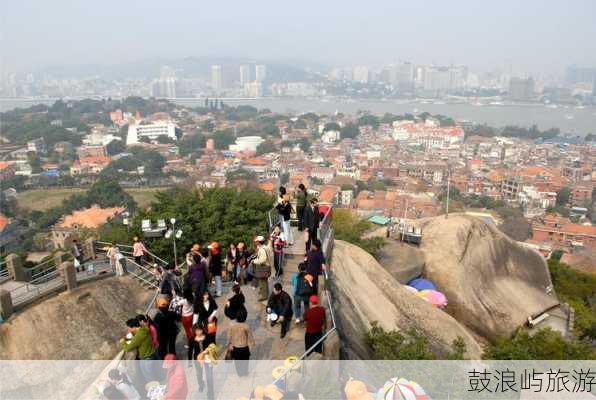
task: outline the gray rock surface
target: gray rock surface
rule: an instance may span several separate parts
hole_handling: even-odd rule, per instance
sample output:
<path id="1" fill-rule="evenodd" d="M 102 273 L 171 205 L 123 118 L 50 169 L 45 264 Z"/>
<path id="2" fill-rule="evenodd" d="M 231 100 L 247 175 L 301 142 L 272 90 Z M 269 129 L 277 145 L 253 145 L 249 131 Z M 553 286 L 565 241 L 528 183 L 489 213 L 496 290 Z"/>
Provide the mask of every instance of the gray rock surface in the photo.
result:
<path id="1" fill-rule="evenodd" d="M 424 255 L 425 261 L 424 275 L 438 286 L 439 290 L 446 294 L 449 302 L 448 312 L 460 322 L 485 338 L 492 338 L 498 335 L 509 335 L 517 328 L 525 323 L 528 316 L 542 312 L 558 303 L 556 296 L 546 294 L 546 288 L 552 284 L 547 266 L 542 256 L 510 239 L 496 228 L 475 217 L 462 215 L 450 215 L 447 219 L 443 216 L 421 221 L 423 239 L 420 248 Z"/>
<path id="2" fill-rule="evenodd" d="M 471 334 L 449 314 L 433 307 L 407 290 L 369 254 L 360 248 L 349 243 L 336 240 L 332 266 L 333 273 L 330 285 L 332 291 L 339 331 L 342 341 L 343 359 L 369 359 L 373 356 L 365 342 L 365 336 L 373 321 L 377 321 L 386 330 L 396 329 L 400 331 L 406 331 L 413 328 L 428 338 L 431 348 L 439 354 L 445 354 L 452 350 L 452 342 L 461 336 L 465 341 L 469 358 L 480 358 L 482 352 L 480 346 Z"/>

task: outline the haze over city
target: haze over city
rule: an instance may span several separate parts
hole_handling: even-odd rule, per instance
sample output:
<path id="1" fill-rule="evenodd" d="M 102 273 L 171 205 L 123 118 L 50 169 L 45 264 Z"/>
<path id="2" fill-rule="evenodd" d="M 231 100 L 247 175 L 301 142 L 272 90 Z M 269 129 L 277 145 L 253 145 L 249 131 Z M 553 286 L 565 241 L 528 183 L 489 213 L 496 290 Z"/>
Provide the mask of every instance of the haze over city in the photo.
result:
<path id="1" fill-rule="evenodd" d="M 293 60 L 331 65 L 380 64 L 403 60 L 419 63 L 464 64 L 477 68 L 510 68 L 516 71 L 536 73 L 561 72 L 566 65 L 596 65 L 596 51 L 593 39 L 596 35 L 596 3 L 588 0 L 576 0 L 567 2 L 506 0 L 497 2 L 451 1 L 394 2 L 390 1 L 303 1 L 299 3 L 272 1 L 244 2 L 189 2 L 126 1 L 76 2 L 60 0 L 51 2 L 26 0 L 5 3 L 2 8 L 2 65 L 9 70 L 31 69 L 55 65 L 100 64 L 116 64 L 152 58 L 176 58 L 192 56 L 215 56 L 244 57 L 267 60 Z"/>

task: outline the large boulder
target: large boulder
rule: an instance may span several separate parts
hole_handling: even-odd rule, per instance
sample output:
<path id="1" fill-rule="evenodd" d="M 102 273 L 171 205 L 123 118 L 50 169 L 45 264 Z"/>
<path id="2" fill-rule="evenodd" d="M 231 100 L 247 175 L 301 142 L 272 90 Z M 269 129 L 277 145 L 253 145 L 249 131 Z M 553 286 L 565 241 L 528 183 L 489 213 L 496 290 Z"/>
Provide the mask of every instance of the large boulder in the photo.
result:
<path id="1" fill-rule="evenodd" d="M 366 334 L 370 328 L 372 322 L 377 321 L 386 331 L 395 329 L 405 332 L 413 328 L 428 338 L 432 350 L 441 355 L 452 351 L 452 344 L 459 336 L 465 341 L 468 357 L 474 359 L 480 358 L 482 352 L 480 346 L 468 331 L 447 313 L 433 307 L 407 290 L 369 254 L 360 248 L 336 239 L 333 257 L 333 275 L 329 284 L 334 302 L 339 334 L 342 340 L 343 359 L 370 359 L 372 354 L 365 341 Z"/>
<path id="2" fill-rule="evenodd" d="M 513 331 L 526 322 L 528 317 L 542 312 L 558 304 L 556 296 L 547 294 L 547 288 L 552 285 L 548 268 L 542 256 L 533 250 L 529 249 L 510 239 L 495 227 L 475 217 L 462 215 L 450 215 L 448 219 L 442 216 L 429 219 L 421 222 L 423 237 L 420 248 L 424 254 L 425 260 L 424 275 L 438 286 L 439 290 L 446 294 L 449 302 L 448 312 L 461 322 L 483 337 L 492 338 L 498 335 L 510 335 Z"/>
<path id="3" fill-rule="evenodd" d="M 118 339 L 126 333 L 125 320 L 144 312 L 154 293 L 141 288 L 137 282 L 130 277 L 112 277 L 83 285 L 71 292 L 65 292 L 26 308 L 22 311 L 13 315 L 9 320 L 0 325 L 0 359 L 35 360 L 88 360 L 113 359 L 119 350 L 117 344 Z"/>

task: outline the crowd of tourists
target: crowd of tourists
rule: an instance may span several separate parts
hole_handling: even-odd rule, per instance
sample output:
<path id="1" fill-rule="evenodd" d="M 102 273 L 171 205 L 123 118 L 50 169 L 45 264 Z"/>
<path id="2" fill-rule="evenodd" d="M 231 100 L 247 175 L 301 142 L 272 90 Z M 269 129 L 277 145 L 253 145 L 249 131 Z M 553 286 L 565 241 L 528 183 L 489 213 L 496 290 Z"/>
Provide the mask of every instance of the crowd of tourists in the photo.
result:
<path id="1" fill-rule="evenodd" d="M 304 324 L 305 351 L 322 353 L 322 337 L 326 324 L 326 311 L 319 303 L 319 278 L 327 266 L 320 241 L 317 236 L 321 217 L 316 198 L 309 198 L 305 185 L 300 185 L 295 192 L 296 206 L 294 211 L 285 188 L 281 187 L 275 206 L 279 219 L 268 236 L 256 236 L 250 249 L 243 241 L 229 244 L 225 252 L 216 241 L 205 246 L 195 243 L 185 256 L 187 268 L 183 271 L 175 266 L 155 269 L 160 293 L 155 301 L 157 310 L 154 316 L 139 314 L 126 321 L 127 332 L 120 342 L 120 349 L 139 360 L 138 383 L 124 372 L 116 370 L 110 372 L 109 384 L 102 393 L 106 399 L 135 399 L 152 384 L 165 383 L 162 399 L 187 398 L 188 387 L 184 370 L 180 371 L 182 361 L 174 361 L 186 357 L 188 367 L 194 368 L 199 392 L 206 391 L 206 398 L 214 399 L 213 368 L 220 358 L 233 361 L 238 376 L 248 376 L 249 359 L 256 349 L 253 331 L 247 321 L 249 314 L 243 290 L 255 290 L 257 301 L 263 306 L 267 323 L 271 327 L 280 326 L 280 339 L 284 338 L 291 328 L 292 321 L 298 326 Z M 292 212 L 297 214 L 299 232 L 304 232 L 305 257 L 291 277 L 291 290 L 283 287 L 284 265 L 284 251 L 295 243 L 290 224 Z M 135 236 L 132 254 L 136 264 L 143 265 L 143 259 L 148 252 L 144 244 Z M 224 317 L 231 320 L 225 343 L 219 343 L 217 337 L 219 322 Z M 114 244 L 108 252 L 116 271 L 121 275 L 120 253 Z M 217 299 L 223 296 L 223 287 L 226 280 L 231 288 L 228 298 L 219 305 Z M 185 352 L 181 355 L 176 346 L 177 340 L 182 333 Z"/>

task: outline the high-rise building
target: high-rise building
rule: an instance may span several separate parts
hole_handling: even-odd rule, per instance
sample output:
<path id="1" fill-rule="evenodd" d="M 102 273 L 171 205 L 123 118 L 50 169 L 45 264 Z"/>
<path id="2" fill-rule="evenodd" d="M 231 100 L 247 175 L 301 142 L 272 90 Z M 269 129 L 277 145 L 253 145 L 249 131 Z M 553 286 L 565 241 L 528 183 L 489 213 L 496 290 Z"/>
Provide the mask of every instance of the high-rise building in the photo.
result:
<path id="1" fill-rule="evenodd" d="M 511 78 L 509 84 L 509 98 L 513 100 L 527 100 L 531 99 L 534 95 L 534 81 L 531 77 L 526 79 L 520 78 Z"/>
<path id="2" fill-rule="evenodd" d="M 369 71 L 368 67 L 364 66 L 359 66 L 354 68 L 353 73 L 353 80 L 357 82 L 364 83 L 368 83 L 369 79 Z"/>
<path id="3" fill-rule="evenodd" d="M 177 97 L 178 81 L 176 77 L 176 74 L 174 69 L 168 66 L 162 66 L 160 70 L 160 78 L 154 81 L 151 87 L 151 96 L 158 98 L 173 98 Z"/>
<path id="4" fill-rule="evenodd" d="M 568 67 L 566 71 L 566 79 L 567 83 L 571 84 L 584 83 L 589 83 L 593 82 L 596 78 L 596 67 L 588 68 L 590 67 L 579 67 L 574 65 Z"/>
<path id="5" fill-rule="evenodd" d="M 244 86 L 244 92 L 245 96 L 251 98 L 255 98 L 262 97 L 263 93 L 263 86 L 261 82 L 257 81 L 251 81 L 253 82 L 246 83 Z"/>
<path id="6" fill-rule="evenodd" d="M 223 85 L 223 78 L 222 69 L 221 65 L 212 65 L 211 68 L 211 84 L 213 89 L 218 90 L 222 89 Z"/>
<path id="7" fill-rule="evenodd" d="M 248 65 L 241 65 L 239 70 L 240 72 L 240 86 L 244 88 L 245 84 L 249 83 L 250 81 L 250 66 Z"/>
<path id="8" fill-rule="evenodd" d="M 266 65 L 256 65 L 255 70 L 255 81 L 260 82 L 262 82 L 266 80 Z"/>

